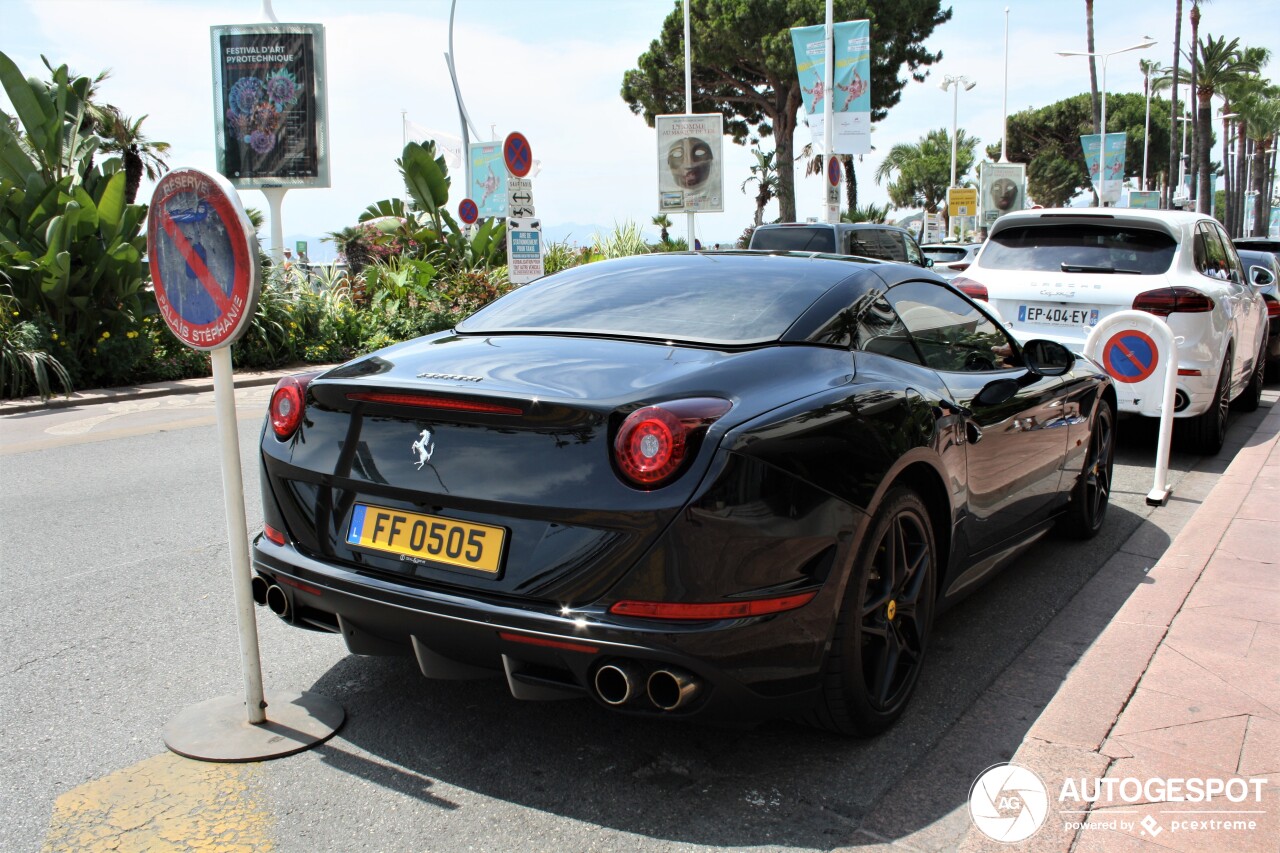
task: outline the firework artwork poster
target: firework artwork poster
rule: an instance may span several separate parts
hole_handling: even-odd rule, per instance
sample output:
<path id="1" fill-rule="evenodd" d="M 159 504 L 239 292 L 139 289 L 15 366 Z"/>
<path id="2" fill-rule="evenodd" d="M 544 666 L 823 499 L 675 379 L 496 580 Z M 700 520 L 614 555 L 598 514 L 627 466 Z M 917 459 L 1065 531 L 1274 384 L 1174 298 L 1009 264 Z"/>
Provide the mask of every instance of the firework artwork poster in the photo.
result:
<path id="1" fill-rule="evenodd" d="M 324 28 L 318 24 L 261 24 L 211 27 L 214 73 L 215 127 L 218 169 L 236 188 L 293 187 L 330 187 L 327 151 L 327 121 L 324 61 Z"/>

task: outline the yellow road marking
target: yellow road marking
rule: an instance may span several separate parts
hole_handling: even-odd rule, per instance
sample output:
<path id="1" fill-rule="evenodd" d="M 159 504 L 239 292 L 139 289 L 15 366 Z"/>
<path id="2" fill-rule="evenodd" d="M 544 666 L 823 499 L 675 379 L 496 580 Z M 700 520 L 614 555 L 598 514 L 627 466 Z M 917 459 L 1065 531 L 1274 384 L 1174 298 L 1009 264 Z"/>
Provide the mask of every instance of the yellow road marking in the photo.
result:
<path id="1" fill-rule="evenodd" d="M 262 803 L 256 780 L 261 769 L 254 765 L 194 761 L 167 752 L 78 787 L 57 798 L 41 853 L 68 851 L 131 853 L 163 853 L 167 851 L 212 850 L 229 853 L 262 853 L 273 849 L 271 837 L 272 821 Z"/>

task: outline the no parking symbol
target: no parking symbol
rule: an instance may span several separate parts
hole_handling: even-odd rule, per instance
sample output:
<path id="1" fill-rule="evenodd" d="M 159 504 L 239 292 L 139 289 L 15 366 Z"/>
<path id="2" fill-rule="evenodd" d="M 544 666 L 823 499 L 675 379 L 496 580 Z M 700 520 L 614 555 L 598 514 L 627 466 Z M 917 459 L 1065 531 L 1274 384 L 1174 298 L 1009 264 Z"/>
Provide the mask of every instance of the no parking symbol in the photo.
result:
<path id="1" fill-rule="evenodd" d="M 1105 369 L 1116 381 L 1129 384 L 1140 382 L 1152 376 L 1159 365 L 1159 351 L 1153 339 L 1143 332 L 1131 328 L 1113 335 L 1103 347 L 1102 360 Z"/>

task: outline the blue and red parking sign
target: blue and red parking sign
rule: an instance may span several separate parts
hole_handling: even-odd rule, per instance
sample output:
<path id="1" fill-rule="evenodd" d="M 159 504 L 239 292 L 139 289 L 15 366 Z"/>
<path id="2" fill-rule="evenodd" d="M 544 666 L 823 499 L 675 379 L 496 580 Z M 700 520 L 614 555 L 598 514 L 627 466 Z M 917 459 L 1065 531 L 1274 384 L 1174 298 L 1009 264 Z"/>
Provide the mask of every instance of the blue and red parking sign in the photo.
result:
<path id="1" fill-rule="evenodd" d="M 212 350 L 231 344 L 243 334 L 254 317 L 261 279 L 256 237 L 231 184 L 221 177 L 185 167 L 167 172 L 155 189 L 148 217 L 148 251 L 151 276 L 159 309 L 171 331 L 185 344 L 198 350 Z"/>
<path id="2" fill-rule="evenodd" d="M 1140 382 L 1151 376 L 1159 365 L 1159 356 L 1157 346 L 1151 337 L 1145 333 L 1134 329 L 1128 329 L 1115 334 L 1104 344 L 1102 352 L 1102 361 L 1106 370 L 1116 381 L 1130 384 Z"/>
<path id="3" fill-rule="evenodd" d="M 504 161 L 510 174 L 519 179 L 527 176 L 532 166 L 533 161 L 531 147 L 527 139 L 521 132 L 511 132 L 505 139 L 503 147 Z"/>
<path id="4" fill-rule="evenodd" d="M 470 225 L 477 221 L 479 213 L 477 204 L 471 198 L 464 198 L 459 204 L 458 210 L 460 219 L 466 224 Z"/>

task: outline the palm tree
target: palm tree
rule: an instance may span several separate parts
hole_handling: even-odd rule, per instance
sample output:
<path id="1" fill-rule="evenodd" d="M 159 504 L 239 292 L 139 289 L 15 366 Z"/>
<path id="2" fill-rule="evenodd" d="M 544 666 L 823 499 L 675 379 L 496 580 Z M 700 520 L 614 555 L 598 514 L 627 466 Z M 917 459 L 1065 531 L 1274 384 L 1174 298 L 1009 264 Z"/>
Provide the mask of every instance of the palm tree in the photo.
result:
<path id="1" fill-rule="evenodd" d="M 1249 138 L 1247 125 L 1248 117 L 1256 97 L 1268 87 L 1269 83 L 1258 74 L 1246 71 L 1239 80 L 1224 86 L 1221 93 L 1224 99 L 1223 114 L 1235 113 L 1234 127 L 1236 144 L 1235 158 L 1225 156 L 1226 146 L 1229 141 L 1226 130 L 1229 126 L 1224 118 L 1224 151 L 1223 166 L 1226 177 L 1226 215 L 1224 221 L 1231 236 L 1238 237 L 1244 234 L 1245 196 L 1244 175 L 1247 170 L 1247 162 Z M 1271 55 L 1269 49 L 1258 47 L 1245 47 L 1240 51 L 1239 62 L 1246 69 L 1259 69 L 1269 61 Z"/>
<path id="2" fill-rule="evenodd" d="M 660 214 L 652 217 L 652 223 L 660 228 L 660 241 L 664 244 L 669 243 L 669 230 L 672 226 L 672 222 L 666 214 Z"/>
<path id="3" fill-rule="evenodd" d="M 1094 134 L 1100 133 L 1101 120 L 1101 114 L 1098 81 L 1096 66 L 1094 28 L 1094 0 L 1085 0 L 1087 33 L 1087 48 L 1091 87 L 1091 98 L 1093 129 Z"/>
<path id="4" fill-rule="evenodd" d="M 1177 87 L 1179 79 L 1179 69 L 1183 0 L 1176 0 L 1176 12 L 1173 60 L 1170 79 L 1173 86 L 1173 95 L 1171 99 L 1170 130 L 1170 141 L 1168 163 L 1169 170 L 1164 205 L 1167 208 L 1171 207 L 1171 201 L 1174 195 L 1173 182 L 1179 174 L 1179 166 L 1180 154 L 1177 141 L 1179 136 L 1179 101 Z"/>
<path id="5" fill-rule="evenodd" d="M 1201 212 L 1208 212 L 1207 199 L 1204 207 L 1200 207 L 1199 178 L 1202 148 L 1207 152 L 1211 127 L 1208 121 L 1201 125 L 1198 111 L 1194 111 L 1192 124 L 1193 140 L 1190 173 L 1191 185 L 1197 188 L 1197 209 Z M 1199 74 L 1199 58 L 1197 54 L 1199 39 L 1198 33 L 1201 16 L 1200 5 L 1210 0 L 1193 0 L 1190 15 L 1191 28 L 1190 51 L 1190 86 L 1193 93 L 1197 93 Z M 1204 158 L 1207 164 L 1209 154 L 1205 153 Z"/>
<path id="6" fill-rule="evenodd" d="M 1238 37 L 1227 43 L 1224 36 L 1216 39 L 1210 35 L 1199 43 L 1198 72 L 1195 91 L 1197 102 L 1197 124 L 1204 129 L 1197 140 L 1196 153 L 1198 171 L 1197 212 L 1208 212 L 1210 203 L 1210 160 L 1209 141 L 1211 132 L 1211 101 L 1214 96 L 1242 80 L 1247 72 L 1257 72 L 1257 67 L 1250 64 L 1241 56 Z"/>
<path id="7" fill-rule="evenodd" d="M 1144 153 L 1144 173 L 1147 160 L 1149 159 L 1150 99 L 1155 90 L 1155 83 L 1152 79 L 1161 76 L 1164 70 L 1157 60 L 1139 59 L 1139 71 L 1144 75 L 1144 96 L 1147 102 L 1147 112 L 1144 127 L 1143 147 Z M 1142 190 L 1147 190 L 1148 186 L 1144 184 Z M 1143 175 L 1145 181 L 1148 175 Z"/>
<path id="8" fill-rule="evenodd" d="M 742 183 L 741 188 L 745 194 L 748 184 L 754 181 L 757 185 L 755 201 L 756 207 L 754 218 L 754 227 L 761 226 L 765 207 L 772 199 L 777 197 L 779 186 L 779 181 L 774 161 L 776 151 L 763 152 L 757 148 L 753 148 L 752 153 L 756 159 L 756 163 L 750 167 L 751 176 Z"/>
<path id="9" fill-rule="evenodd" d="M 1240 112 L 1246 127 L 1245 134 L 1252 146 L 1251 191 L 1256 194 L 1256 198 L 1252 230 L 1254 235 L 1265 235 L 1267 231 L 1270 205 L 1266 202 L 1270 197 L 1271 176 L 1274 169 L 1276 141 L 1280 136 L 1280 86 L 1272 85 L 1268 81 L 1259 89 L 1237 102 L 1236 109 Z"/>
<path id="10" fill-rule="evenodd" d="M 950 183 L 950 158 L 951 148 L 949 132 L 945 129 L 931 130 L 915 144 L 902 143 L 892 147 L 876 171 L 875 178 L 878 184 L 887 179 L 892 180 L 887 189 L 892 203 L 898 207 L 924 207 L 927 212 L 937 212 L 945 201 L 947 189 Z M 957 175 L 965 175 L 974 165 L 977 139 L 969 136 L 962 130 L 957 130 Z"/>
<path id="11" fill-rule="evenodd" d="M 142 132 L 141 127 L 147 116 L 143 116 L 135 120 L 123 115 L 115 106 L 105 105 L 102 110 L 102 117 L 107 123 L 99 132 L 103 139 L 101 150 L 110 153 L 118 153 L 122 158 L 126 176 L 126 198 L 128 203 L 134 203 L 144 173 L 148 181 L 154 181 L 170 168 L 165 158 L 170 149 L 169 143 L 150 139 Z"/>

